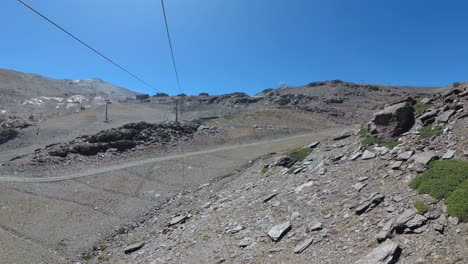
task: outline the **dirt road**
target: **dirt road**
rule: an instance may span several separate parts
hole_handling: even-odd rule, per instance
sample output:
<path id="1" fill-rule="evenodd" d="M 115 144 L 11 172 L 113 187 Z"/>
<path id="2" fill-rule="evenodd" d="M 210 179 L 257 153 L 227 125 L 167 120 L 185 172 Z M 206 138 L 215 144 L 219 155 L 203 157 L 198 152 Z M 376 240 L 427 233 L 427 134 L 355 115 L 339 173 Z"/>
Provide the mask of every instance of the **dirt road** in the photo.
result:
<path id="1" fill-rule="evenodd" d="M 340 129 L 335 128 L 317 133 L 295 136 L 248 144 L 222 147 L 194 152 L 155 158 L 84 171 L 52 178 L 25 178 L 8 175 L 0 178 L 0 248 L 1 263 L 68 263 L 80 252 L 87 249 L 107 234 L 159 204 L 167 198 L 183 191 L 228 175 L 234 175 L 237 170 L 251 160 L 271 152 L 282 152 L 337 133 Z"/>

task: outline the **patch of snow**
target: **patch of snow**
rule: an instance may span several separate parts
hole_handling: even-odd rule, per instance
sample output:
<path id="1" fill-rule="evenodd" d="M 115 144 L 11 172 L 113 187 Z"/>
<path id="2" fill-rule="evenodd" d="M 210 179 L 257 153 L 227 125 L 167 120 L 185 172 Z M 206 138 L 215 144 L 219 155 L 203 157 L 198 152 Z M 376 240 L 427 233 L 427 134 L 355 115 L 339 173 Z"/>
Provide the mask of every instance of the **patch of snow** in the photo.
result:
<path id="1" fill-rule="evenodd" d="M 81 95 L 74 95 L 66 99 L 66 102 L 74 104 L 82 104 L 89 101 L 85 96 Z"/>
<path id="2" fill-rule="evenodd" d="M 2 113 L 3 114 L 7 112 L 6 110 L 2 109 L 1 108 L 0 113 Z"/>

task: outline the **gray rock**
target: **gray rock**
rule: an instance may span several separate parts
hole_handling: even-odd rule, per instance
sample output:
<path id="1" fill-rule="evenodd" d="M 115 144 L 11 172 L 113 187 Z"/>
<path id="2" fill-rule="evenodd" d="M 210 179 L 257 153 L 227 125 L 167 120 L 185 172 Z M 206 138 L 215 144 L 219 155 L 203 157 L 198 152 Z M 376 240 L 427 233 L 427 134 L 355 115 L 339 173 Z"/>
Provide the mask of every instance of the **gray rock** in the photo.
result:
<path id="1" fill-rule="evenodd" d="M 282 223 L 272 227 L 268 232 L 268 236 L 275 242 L 277 242 L 288 232 L 292 229 L 292 227 L 290 221 L 288 221 L 283 223 Z"/>
<path id="2" fill-rule="evenodd" d="M 443 155 L 441 159 L 445 160 L 446 159 L 452 159 L 454 156 L 456 152 L 455 150 L 447 150 L 445 154 Z"/>
<path id="3" fill-rule="evenodd" d="M 391 169 L 396 170 L 400 168 L 403 162 L 404 161 L 396 161 L 391 164 Z"/>
<path id="4" fill-rule="evenodd" d="M 367 183 L 363 183 L 359 182 L 355 184 L 354 183 L 353 188 L 359 192 L 360 191 L 367 185 Z"/>
<path id="5" fill-rule="evenodd" d="M 434 230 L 440 233 L 443 233 L 445 228 L 444 225 L 437 223 L 433 224 L 433 226 Z"/>
<path id="6" fill-rule="evenodd" d="M 438 157 L 435 152 L 430 151 L 426 151 L 426 152 L 417 153 L 411 157 L 410 161 L 414 162 L 407 168 L 411 170 L 420 172 L 420 171 L 425 169 L 425 168 L 429 162 L 438 158 Z"/>
<path id="7" fill-rule="evenodd" d="M 337 141 L 350 137 L 352 135 L 352 131 L 348 130 L 345 131 L 333 137 L 332 140 Z"/>
<path id="8" fill-rule="evenodd" d="M 412 150 L 408 151 L 406 151 L 401 153 L 397 156 L 397 160 L 402 161 L 404 161 L 410 159 L 411 157 L 414 153 L 414 151 Z"/>
<path id="9" fill-rule="evenodd" d="M 371 159 L 376 157 L 376 155 L 372 152 L 367 150 L 366 149 L 362 155 L 361 159 L 366 160 Z"/>
<path id="10" fill-rule="evenodd" d="M 428 109 L 424 114 L 419 117 L 419 119 L 423 125 L 424 126 L 426 126 L 433 123 L 435 121 L 435 117 L 438 113 L 439 111 L 435 109 Z"/>
<path id="11" fill-rule="evenodd" d="M 297 254 L 301 253 L 306 249 L 313 243 L 314 239 L 315 238 L 310 238 L 306 239 L 302 242 L 297 245 L 294 249 L 294 253 Z"/>
<path id="12" fill-rule="evenodd" d="M 0 144 L 2 144 L 7 142 L 10 140 L 14 139 L 19 133 L 15 130 L 11 128 L 8 128 L 4 129 L 0 129 Z"/>
<path id="13" fill-rule="evenodd" d="M 322 223 L 316 220 L 313 221 L 307 225 L 306 230 L 307 232 L 311 232 L 321 230 L 322 228 Z"/>
<path id="14" fill-rule="evenodd" d="M 459 224 L 459 219 L 456 217 L 449 216 L 448 219 L 448 221 L 450 224 L 455 226 Z"/>
<path id="15" fill-rule="evenodd" d="M 448 110 L 444 112 L 436 117 L 435 120 L 442 123 L 447 123 L 453 114 L 455 114 L 455 110 Z"/>
<path id="16" fill-rule="evenodd" d="M 417 214 L 404 224 L 406 225 L 405 226 L 411 229 L 415 229 L 422 226 L 426 223 L 427 219 L 427 218 L 422 215 Z"/>
<path id="17" fill-rule="evenodd" d="M 406 101 L 389 106 L 382 110 L 374 114 L 374 117 L 368 127 L 373 127 L 375 132 L 379 138 L 385 141 L 390 141 L 408 131 L 411 129 L 415 122 L 414 111 L 410 102 L 411 100 Z"/>
<path id="18" fill-rule="evenodd" d="M 369 200 L 365 201 L 358 205 L 358 206 L 355 210 L 356 214 L 360 215 L 361 214 L 365 212 L 366 212 L 366 211 L 371 205 L 372 204 L 371 201 L 367 201 Z"/>
<path id="19" fill-rule="evenodd" d="M 376 238 L 378 242 L 382 242 L 388 238 L 389 238 L 393 229 L 396 219 L 394 218 L 392 218 L 385 223 L 381 230 L 376 236 Z"/>
<path id="20" fill-rule="evenodd" d="M 384 264 L 395 263 L 399 254 L 400 250 L 399 245 L 388 238 L 386 241 L 381 244 L 376 248 L 373 249 L 369 254 L 355 262 L 357 264 Z"/>
<path id="21" fill-rule="evenodd" d="M 310 143 L 310 144 L 305 147 L 309 148 L 314 148 L 319 147 L 317 146 L 321 143 L 317 141 L 317 142 Z"/>
<path id="22" fill-rule="evenodd" d="M 179 215 L 181 216 L 177 216 L 173 218 L 169 221 L 168 226 L 172 226 L 177 224 L 185 222 L 188 218 L 188 216 L 186 215 Z"/>
<path id="23" fill-rule="evenodd" d="M 358 151 L 354 152 L 349 158 L 349 160 L 353 161 L 354 160 L 355 160 L 361 156 L 362 154 L 362 152 Z"/>
<path id="24" fill-rule="evenodd" d="M 368 177 L 364 176 L 363 177 L 359 177 L 357 180 L 359 181 L 357 182 L 362 182 L 368 180 Z"/>
<path id="25" fill-rule="evenodd" d="M 143 242 L 139 243 L 133 244 L 125 248 L 124 251 L 125 254 L 130 254 L 141 249 L 145 244 L 145 242 Z"/>
<path id="26" fill-rule="evenodd" d="M 416 212 L 410 209 L 406 209 L 401 215 L 399 215 L 395 222 L 395 227 L 399 228 L 404 227 L 406 223 L 412 219 L 416 214 Z"/>
<path id="27" fill-rule="evenodd" d="M 253 243 L 253 239 L 249 237 L 244 237 L 237 245 L 239 246 L 237 247 L 243 248 L 247 247 Z"/>
<path id="28" fill-rule="evenodd" d="M 424 214 L 424 215 L 427 219 L 432 220 L 437 219 L 441 216 L 442 212 L 442 210 L 440 208 L 434 207 Z"/>

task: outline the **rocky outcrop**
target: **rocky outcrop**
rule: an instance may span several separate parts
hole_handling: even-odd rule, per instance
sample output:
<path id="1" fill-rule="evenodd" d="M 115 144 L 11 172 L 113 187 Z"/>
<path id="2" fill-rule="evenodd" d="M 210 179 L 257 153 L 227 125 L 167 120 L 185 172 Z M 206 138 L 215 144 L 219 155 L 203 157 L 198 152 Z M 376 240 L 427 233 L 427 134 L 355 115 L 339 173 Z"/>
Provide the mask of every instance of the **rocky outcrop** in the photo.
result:
<path id="1" fill-rule="evenodd" d="M 374 114 L 374 116 L 369 126 L 369 131 L 374 135 L 383 140 L 389 141 L 394 139 L 399 136 L 408 131 L 412 128 L 415 122 L 414 110 L 412 106 L 411 99 L 406 101 L 402 102 L 389 106 L 382 110 Z"/>
<path id="2" fill-rule="evenodd" d="M 11 128 L 7 128 L 5 129 L 0 129 L 0 144 L 2 144 L 7 142 L 10 140 L 14 139 L 18 134 L 19 133 L 15 130 Z"/>
<path id="3" fill-rule="evenodd" d="M 396 263 L 401 252 L 401 250 L 398 244 L 390 240 L 386 240 L 385 242 L 380 245 L 367 255 L 359 260 L 354 263 L 356 264 L 385 264 Z"/>

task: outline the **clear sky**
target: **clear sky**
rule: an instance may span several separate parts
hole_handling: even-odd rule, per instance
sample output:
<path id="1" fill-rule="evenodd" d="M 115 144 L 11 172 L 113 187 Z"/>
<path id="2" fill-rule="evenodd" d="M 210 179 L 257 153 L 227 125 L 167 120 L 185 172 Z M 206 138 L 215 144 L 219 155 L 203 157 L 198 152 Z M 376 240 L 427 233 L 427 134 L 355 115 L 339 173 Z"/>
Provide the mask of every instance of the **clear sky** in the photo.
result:
<path id="1" fill-rule="evenodd" d="M 267 88 L 275 88 L 282 81 L 289 85 L 300 85 L 319 80 L 338 79 L 356 82 L 425 86 L 441 86 L 468 79 L 468 2 L 464 0 L 246 0 L 166 0 L 166 8 L 183 92 L 190 94 L 205 92 L 215 94 L 242 91 L 253 94 Z M 25 0 L 30 4 L 79 37 L 153 85 L 159 92 L 178 93 L 159 0 Z M 155 93 L 52 26 L 14 0 L 0 2 L 0 21 L 2 25 L 0 44 L 0 67 L 39 74 L 55 78 L 72 79 L 86 79 L 96 77 L 139 92 Z"/>

